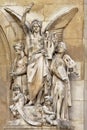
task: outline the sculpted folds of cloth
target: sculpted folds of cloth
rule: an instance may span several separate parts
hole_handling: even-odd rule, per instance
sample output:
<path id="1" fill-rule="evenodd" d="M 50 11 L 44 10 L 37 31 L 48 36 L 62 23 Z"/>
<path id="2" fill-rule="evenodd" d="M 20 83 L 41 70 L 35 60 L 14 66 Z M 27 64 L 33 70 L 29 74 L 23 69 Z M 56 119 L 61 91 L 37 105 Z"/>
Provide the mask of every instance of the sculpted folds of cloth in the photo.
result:
<path id="1" fill-rule="evenodd" d="M 11 72 L 11 76 L 13 80 L 11 84 L 12 93 L 13 104 L 10 105 L 10 109 L 12 113 L 17 119 L 19 114 L 21 118 L 25 122 L 30 125 L 38 126 L 47 124 L 54 125 L 59 125 L 59 122 L 65 121 L 69 121 L 69 113 L 68 109 L 71 105 L 71 95 L 69 75 L 70 73 L 74 73 L 77 75 L 76 63 L 66 52 L 67 48 L 66 47 L 66 43 L 63 42 L 63 34 L 64 30 L 68 25 L 78 11 L 78 8 L 74 7 L 65 7 L 54 15 L 53 15 L 52 19 L 48 21 L 46 26 L 43 26 L 43 22 L 37 19 L 33 18 L 32 22 L 28 21 L 26 16 L 30 12 L 34 5 L 34 3 L 31 3 L 28 8 L 25 9 L 22 16 L 20 14 L 16 13 L 16 11 L 9 8 L 5 8 L 5 11 L 9 13 L 12 17 L 13 18 L 17 17 L 16 18 L 22 29 L 25 34 L 26 43 L 22 41 L 17 43 L 14 46 L 15 51 L 17 55 L 14 61 L 13 68 Z M 11 123 L 13 122 L 14 125 L 14 120 L 9 123 L 13 124 Z M 25 48 L 27 48 L 27 51 L 25 51 Z M 16 100 L 13 99 L 18 99 Z"/>

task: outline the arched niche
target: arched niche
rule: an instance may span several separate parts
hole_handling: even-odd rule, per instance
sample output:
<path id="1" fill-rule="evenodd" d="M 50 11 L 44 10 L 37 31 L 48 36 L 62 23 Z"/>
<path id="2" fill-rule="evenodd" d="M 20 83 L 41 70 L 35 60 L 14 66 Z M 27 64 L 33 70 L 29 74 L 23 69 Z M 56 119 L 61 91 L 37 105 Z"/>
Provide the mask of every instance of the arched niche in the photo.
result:
<path id="1" fill-rule="evenodd" d="M 0 111 L 1 109 L 0 113 L 1 117 L 3 117 L 1 121 L 0 119 L 0 126 L 2 126 L 6 120 L 7 115 L 8 117 L 7 108 L 8 104 L 7 99 L 8 101 L 7 96 L 8 98 L 7 94 L 8 95 L 7 91 L 8 93 L 8 88 L 7 84 L 8 86 L 9 77 L 8 75 L 10 67 L 11 62 L 10 59 L 11 61 L 11 56 L 10 51 L 9 44 L 4 31 L 3 30 L 2 26 L 0 26 L 0 101 L 1 107 Z"/>

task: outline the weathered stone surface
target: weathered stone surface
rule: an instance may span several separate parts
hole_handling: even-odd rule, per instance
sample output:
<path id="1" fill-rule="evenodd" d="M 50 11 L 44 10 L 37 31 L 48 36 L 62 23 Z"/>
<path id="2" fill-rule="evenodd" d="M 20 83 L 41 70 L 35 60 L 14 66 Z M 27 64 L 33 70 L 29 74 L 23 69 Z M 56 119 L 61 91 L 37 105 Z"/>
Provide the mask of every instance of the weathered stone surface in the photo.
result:
<path id="1" fill-rule="evenodd" d="M 58 0 L 60 1 L 52 0 L 43 0 L 45 1 L 39 0 L 32 0 L 36 3 L 35 4 L 39 3 L 38 4 L 40 3 L 45 4 L 51 4 L 55 3 L 60 4 L 83 4 L 83 0 L 75 0 L 77 1 L 73 0 L 69 0 L 71 1 L 67 0 L 62 0 L 64 1 Z M 31 2 L 33 1 L 31 0 L 22 1 L 20 0 L 9 0 L 5 1 L 7 0 L 2 0 L 1 2 L 0 0 L 0 5 L 27 5 Z"/>
<path id="2" fill-rule="evenodd" d="M 86 116 L 87 110 L 87 99 L 84 103 L 84 113 L 85 111 L 84 118 L 84 130 L 86 130 L 87 128 L 87 114 Z"/>
<path id="3" fill-rule="evenodd" d="M 73 102 L 71 112 L 71 119 L 74 120 L 73 125 L 75 126 L 75 130 L 83 130 L 84 128 L 84 122 L 82 121 L 77 121 L 80 119 L 82 119 L 83 121 L 84 116 L 83 104 L 84 104 L 82 100 L 84 100 L 84 81 L 81 80 L 84 80 L 84 71 L 83 73 L 84 66 L 83 61 L 84 63 L 84 56 L 83 37 L 83 0 L 62 0 L 64 1 L 58 0 L 33 0 L 33 1 L 35 4 L 34 9 L 33 7 L 32 11 L 40 15 L 41 21 L 45 20 L 43 19 L 47 20 L 48 16 L 50 16 L 58 10 L 66 6 L 74 5 L 79 8 L 79 10 L 75 17 L 74 17 L 72 21 L 69 25 L 65 30 L 64 35 L 64 40 L 67 44 L 67 48 L 68 52 L 75 61 L 80 63 L 80 67 L 81 77 L 79 81 L 72 81 L 72 96 Z M 7 43 L 7 41 L 4 45 L 2 40 L 0 40 L 0 79 L 1 77 L 0 86 L 0 106 L 1 104 L 0 111 L 0 130 L 2 130 L 2 128 L 4 125 L 7 119 L 7 112 L 8 110 L 7 105 L 7 101 L 6 97 L 7 93 L 7 87 L 5 82 L 3 86 L 2 83 L 4 81 L 8 82 L 8 61 L 12 59 L 7 59 L 6 55 L 10 52 L 8 50 L 6 53 Z M 2 25 L 3 29 L 6 33 L 6 37 L 9 42 L 9 47 L 11 52 L 10 56 L 14 57 L 14 52 L 12 49 L 12 45 L 13 45 L 15 41 L 23 39 L 23 36 L 21 31 L 18 27 L 14 20 L 10 17 L 9 18 L 7 22 L 7 19 L 8 15 L 3 13 L 3 15 L 1 11 L 1 14 L 0 25 Z M 16 8 L 18 12 L 22 14 L 22 11 L 29 5 L 32 0 L 1 0 L 0 3 L 0 7 L 7 5 L 12 6 L 10 7 L 14 9 Z M 85 63 L 85 80 L 87 80 L 87 66 Z M 87 6 L 86 4 L 85 6 L 85 19 L 86 19 L 85 23 L 87 22 L 87 18 L 86 16 L 87 10 Z M 87 24 L 85 24 L 85 38 L 87 39 Z M 87 94 L 86 89 L 87 84 L 85 81 L 85 95 Z M 85 51 L 87 48 L 87 41 L 85 41 Z M 85 119 L 85 130 L 87 126 L 86 125 L 86 116 Z M 51 130 L 56 129 L 55 127 L 50 127 Z M 85 59 L 87 59 L 87 56 L 85 52 Z M 27 18 L 31 17 L 28 14 Z M 87 0 L 85 0 L 85 2 L 87 5 Z M 85 101 L 87 99 L 86 95 L 85 97 Z M 45 127 L 44 130 L 47 129 L 47 130 L 49 129 Z M 16 34 L 15 36 L 14 32 L 15 30 Z M 87 111 L 86 108 L 85 108 L 85 112 Z M 35 15 L 37 19 L 38 16 Z M 22 129 L 20 128 L 18 128 L 18 130 Z M 86 103 L 85 107 L 86 107 L 87 103 Z M 33 13 L 29 14 L 32 15 L 32 14 Z M 32 128 L 29 129 L 32 130 Z M 10 34 L 10 39 L 9 37 Z M 20 10 L 19 8 L 20 6 Z M 10 27 L 9 25 L 10 23 Z"/>
<path id="4" fill-rule="evenodd" d="M 2 129 L 5 124 L 8 117 L 7 104 L 8 104 L 7 101 L 7 92 L 6 94 L 7 90 L 7 84 L 5 82 L 4 83 L 0 77 L 0 105 L 1 103 L 0 110 L 0 118 L 1 116 L 0 121 L 0 130 L 2 130 Z M 4 96 L 3 97 L 3 95 L 4 95 Z"/>
<path id="5" fill-rule="evenodd" d="M 71 120 L 76 121 L 83 121 L 84 119 L 84 101 L 72 101 L 72 107 L 70 109 L 70 116 Z"/>
<path id="6" fill-rule="evenodd" d="M 75 61 L 82 61 L 83 63 L 84 57 L 84 51 L 83 44 L 82 46 L 83 40 L 81 39 L 73 39 L 69 38 L 71 39 L 67 38 L 69 39 L 64 38 L 65 44 L 66 42 L 68 52 Z M 83 70 L 82 68 L 81 72 Z"/>
<path id="7" fill-rule="evenodd" d="M 75 126 L 75 130 L 84 130 L 84 121 L 74 121 L 71 123 Z"/>
<path id="8" fill-rule="evenodd" d="M 84 90 L 84 100 L 87 101 L 87 80 L 85 81 Z"/>
<path id="9" fill-rule="evenodd" d="M 87 4 L 87 0 L 84 0 L 84 5 L 86 5 Z"/>
<path id="10" fill-rule="evenodd" d="M 64 37 L 69 38 L 74 38 L 72 39 L 77 38 L 82 39 L 82 35 L 84 35 L 81 33 L 84 33 L 80 30 L 83 30 L 83 7 L 80 5 L 76 5 L 76 6 L 79 10 L 79 11 L 70 23 L 65 30 L 65 32 Z M 63 8 L 68 7 L 69 7 L 68 4 L 64 5 L 62 4 L 58 4 L 54 3 L 54 4 L 45 5 L 44 8 L 44 12 L 45 20 L 48 21 L 50 16 L 51 18 L 53 14 L 55 14 Z"/>
<path id="11" fill-rule="evenodd" d="M 85 50 L 84 55 L 85 63 L 87 63 L 87 39 L 82 40 L 85 42 L 83 42 L 84 44 L 84 52 Z M 87 66 L 85 66 L 85 68 L 86 70 L 87 68 L 86 69 Z"/>
<path id="12" fill-rule="evenodd" d="M 70 129 L 62 128 L 64 129 L 56 127 L 52 126 L 51 127 L 49 126 L 36 127 L 30 126 L 7 126 L 3 129 L 6 130 L 74 130 L 74 128 Z"/>
<path id="13" fill-rule="evenodd" d="M 84 99 L 84 80 L 80 81 L 71 81 L 71 90 L 72 96 L 72 100 L 77 101 L 83 101 Z M 73 107 L 73 109 L 74 109 L 74 108 Z"/>
<path id="14" fill-rule="evenodd" d="M 87 82 L 87 62 L 85 62 L 85 73 L 84 71 L 85 75 L 85 79 Z"/>

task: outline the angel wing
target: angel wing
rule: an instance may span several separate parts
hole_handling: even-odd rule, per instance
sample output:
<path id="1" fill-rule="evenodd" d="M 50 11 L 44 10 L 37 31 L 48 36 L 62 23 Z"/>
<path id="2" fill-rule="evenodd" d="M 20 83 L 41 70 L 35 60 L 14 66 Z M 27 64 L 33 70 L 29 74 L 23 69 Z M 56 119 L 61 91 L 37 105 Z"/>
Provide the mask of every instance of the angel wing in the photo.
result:
<path id="1" fill-rule="evenodd" d="M 49 21 L 46 26 L 42 29 L 44 31 L 42 32 L 43 34 L 47 31 L 55 30 L 57 34 L 59 42 L 60 41 L 62 41 L 63 37 L 63 32 L 64 30 L 73 18 L 78 11 L 78 8 L 76 7 L 65 7 L 59 11 L 48 20 Z M 17 21 L 18 23 L 19 21 L 19 26 L 20 24 L 22 28 L 21 20 L 22 22 L 22 16 L 17 13 L 9 8 L 5 8 L 5 9 L 13 18 L 14 16 Z M 30 29 L 30 25 L 28 21 L 26 19 L 25 23 L 25 27 L 26 25 L 27 30 Z M 31 5 L 32 7 L 32 4 Z"/>
<path id="2" fill-rule="evenodd" d="M 66 7 L 64 8 L 57 13 L 53 16 L 52 16 L 47 24 L 43 30 L 43 34 L 44 33 L 47 31 L 55 30 L 57 32 L 59 40 L 60 42 L 62 40 L 63 32 L 63 31 L 67 26 L 73 18 L 78 11 L 78 8 L 74 7 Z"/>
<path id="3" fill-rule="evenodd" d="M 22 19 L 22 16 L 17 13 L 13 10 L 9 8 L 5 8 L 6 12 L 8 12 L 14 19 L 15 17 L 15 19 L 19 25 L 21 28 L 22 26 L 22 21 L 21 23 Z M 29 27 L 29 22 L 27 21 L 26 20 L 25 25 L 28 29 Z"/>
<path id="4" fill-rule="evenodd" d="M 6 12 L 8 12 L 14 19 L 15 17 L 15 19 L 22 28 L 23 26 L 22 22 L 23 20 L 23 16 L 22 16 L 13 10 L 9 8 L 4 8 Z M 33 1 L 29 6 L 29 8 L 24 11 L 28 12 L 30 12 L 31 9 L 34 4 Z M 29 29 L 30 27 L 30 25 L 28 21 L 26 20 L 24 24 L 25 24 L 26 28 Z M 23 13 L 23 15 L 24 15 L 24 14 Z M 25 13 L 25 12 L 24 12 L 24 13 Z"/>

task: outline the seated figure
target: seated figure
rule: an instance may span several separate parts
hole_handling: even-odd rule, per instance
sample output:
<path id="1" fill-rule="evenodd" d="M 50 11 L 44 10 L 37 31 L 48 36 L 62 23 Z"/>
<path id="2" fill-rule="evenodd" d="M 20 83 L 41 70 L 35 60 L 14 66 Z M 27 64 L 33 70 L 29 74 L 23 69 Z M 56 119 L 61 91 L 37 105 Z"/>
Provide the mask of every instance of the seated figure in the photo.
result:
<path id="1" fill-rule="evenodd" d="M 21 93 L 21 90 L 19 86 L 15 86 L 13 89 L 14 93 L 13 102 L 12 106 L 11 104 L 10 107 L 9 107 L 11 111 L 12 112 L 14 117 L 16 117 L 18 114 L 18 110 L 23 108 L 23 107 L 25 103 L 25 97 L 23 93 Z"/>

